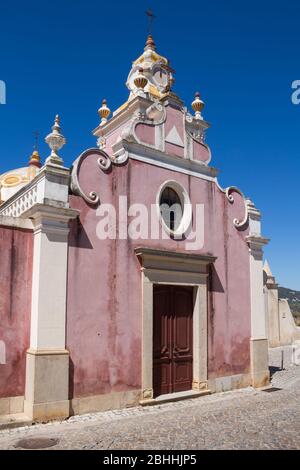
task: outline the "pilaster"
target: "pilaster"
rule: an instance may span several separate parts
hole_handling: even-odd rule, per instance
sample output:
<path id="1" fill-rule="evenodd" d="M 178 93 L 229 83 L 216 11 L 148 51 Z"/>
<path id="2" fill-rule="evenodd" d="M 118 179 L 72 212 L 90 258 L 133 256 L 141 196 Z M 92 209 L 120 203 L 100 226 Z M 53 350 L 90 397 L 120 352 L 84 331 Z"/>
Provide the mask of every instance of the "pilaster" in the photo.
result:
<path id="1" fill-rule="evenodd" d="M 266 300 L 267 331 L 268 341 L 269 347 L 276 347 L 280 346 L 280 327 L 279 306 L 278 285 L 275 279 L 270 270 L 268 263 L 265 263 L 264 270 L 264 285 Z"/>
<path id="2" fill-rule="evenodd" d="M 263 282 L 263 251 L 262 247 L 267 244 L 269 240 L 261 236 L 261 225 L 260 221 L 261 217 L 260 212 L 256 209 L 251 201 L 248 201 L 249 225 L 249 233 L 247 240 L 249 248 L 251 303 L 251 335 L 250 344 L 251 366 L 252 385 L 255 387 L 263 387 L 269 383 L 268 352 L 268 343 L 266 327 L 266 319 Z"/>
<path id="3" fill-rule="evenodd" d="M 69 221 L 78 216 L 78 211 L 68 208 L 68 199 L 69 169 L 52 165 L 47 165 L 44 169 L 44 181 L 39 180 L 40 188 L 43 192 L 42 203 L 33 204 L 21 217 L 32 219 L 34 238 L 33 267 L 31 311 L 30 346 L 27 352 L 26 363 L 26 378 L 24 412 L 33 420 L 44 420 L 69 417 L 69 400 L 68 393 L 69 371 L 69 354 L 66 348 L 66 306 Z"/>

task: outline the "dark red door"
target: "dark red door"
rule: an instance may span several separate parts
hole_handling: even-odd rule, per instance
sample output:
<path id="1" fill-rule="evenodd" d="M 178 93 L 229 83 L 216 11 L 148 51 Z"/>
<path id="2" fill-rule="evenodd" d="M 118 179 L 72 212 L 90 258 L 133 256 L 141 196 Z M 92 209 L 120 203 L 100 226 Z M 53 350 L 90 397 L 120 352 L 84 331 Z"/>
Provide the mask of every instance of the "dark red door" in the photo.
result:
<path id="1" fill-rule="evenodd" d="M 154 285 L 153 324 L 153 336 L 154 340 L 153 349 L 153 382 L 154 396 L 175 392 L 190 390 L 192 386 L 193 344 L 193 288 L 182 286 Z"/>

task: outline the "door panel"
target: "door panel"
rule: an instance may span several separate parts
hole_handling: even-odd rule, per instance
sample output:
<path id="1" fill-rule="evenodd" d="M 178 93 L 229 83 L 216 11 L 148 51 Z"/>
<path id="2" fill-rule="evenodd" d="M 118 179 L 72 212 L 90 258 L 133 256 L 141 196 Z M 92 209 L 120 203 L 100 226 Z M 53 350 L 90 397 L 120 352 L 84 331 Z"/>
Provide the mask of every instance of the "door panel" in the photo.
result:
<path id="1" fill-rule="evenodd" d="M 171 360 L 169 323 L 170 299 L 168 288 L 168 286 L 157 286 L 154 291 L 153 308 L 154 327 L 153 344 L 153 387 L 156 391 L 157 395 L 169 393 L 171 380 L 171 370 L 170 366 Z"/>
<path id="2" fill-rule="evenodd" d="M 192 381 L 193 344 L 193 330 L 192 323 L 193 301 L 193 289 L 190 287 L 177 287 L 173 293 L 174 303 L 173 328 L 173 362 L 173 391 L 175 392 L 187 390 L 191 389 Z"/>
<path id="3" fill-rule="evenodd" d="M 192 383 L 193 341 L 193 326 L 192 322 L 193 308 L 193 288 L 181 286 L 154 285 L 154 290 L 153 313 L 153 380 L 154 396 L 169 393 L 191 389 Z"/>

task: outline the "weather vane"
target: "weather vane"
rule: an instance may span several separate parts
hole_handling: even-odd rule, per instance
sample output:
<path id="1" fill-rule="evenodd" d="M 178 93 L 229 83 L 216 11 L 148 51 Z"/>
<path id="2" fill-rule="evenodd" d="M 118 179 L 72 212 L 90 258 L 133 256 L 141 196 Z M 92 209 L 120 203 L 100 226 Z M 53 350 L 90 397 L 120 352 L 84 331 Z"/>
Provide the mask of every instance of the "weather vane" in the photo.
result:
<path id="1" fill-rule="evenodd" d="M 34 150 L 38 150 L 38 144 L 39 136 L 39 132 L 37 129 L 34 133 L 35 139 Z"/>
<path id="2" fill-rule="evenodd" d="M 145 12 L 148 18 L 148 33 L 151 34 L 152 34 L 152 29 L 153 21 L 156 17 L 153 13 L 151 9 L 149 9 Z"/>

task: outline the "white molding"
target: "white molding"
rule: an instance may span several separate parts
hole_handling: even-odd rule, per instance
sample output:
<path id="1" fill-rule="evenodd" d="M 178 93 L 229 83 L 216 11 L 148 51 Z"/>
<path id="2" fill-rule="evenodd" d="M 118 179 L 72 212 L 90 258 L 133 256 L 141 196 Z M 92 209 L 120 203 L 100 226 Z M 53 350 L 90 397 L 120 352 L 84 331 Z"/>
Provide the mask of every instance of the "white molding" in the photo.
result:
<path id="1" fill-rule="evenodd" d="M 31 220 L 27 219 L 22 219 L 14 217 L 8 216 L 0 216 L 0 226 L 3 227 L 7 227 L 20 229 L 33 230 L 33 224 Z"/>
<path id="2" fill-rule="evenodd" d="M 168 235 L 177 236 L 181 236 L 185 234 L 189 228 L 192 222 L 192 207 L 190 199 L 187 191 L 185 187 L 176 181 L 172 180 L 166 180 L 160 187 L 157 193 L 156 199 L 156 203 L 157 215 L 160 222 L 164 230 Z M 165 222 L 161 214 L 160 207 L 160 199 L 163 192 L 168 187 L 172 188 L 176 193 L 180 199 L 182 210 L 183 210 L 181 220 L 179 226 L 174 230 L 170 229 Z"/>
<path id="3" fill-rule="evenodd" d="M 249 248 L 250 278 L 251 308 L 251 332 L 252 340 L 261 339 L 265 339 L 267 334 L 266 329 L 266 318 L 264 292 L 263 273 L 263 251 L 262 247 L 268 243 L 269 239 L 263 237 L 260 232 L 260 212 L 255 207 L 251 200 L 249 203 L 249 235 L 245 238 Z"/>
<path id="4" fill-rule="evenodd" d="M 260 223 L 261 215 L 251 200 L 247 200 L 249 219 L 249 235 L 245 238 L 249 248 L 250 285 L 251 330 L 250 347 L 251 376 L 252 386 L 257 387 L 266 386 L 269 382 L 268 356 L 267 326 L 264 289 L 263 270 L 263 247 L 270 241 L 261 235 L 261 225 Z"/>
<path id="5" fill-rule="evenodd" d="M 106 123 L 105 125 L 101 126 L 97 126 L 92 132 L 94 136 L 99 137 L 104 135 L 108 136 L 117 129 L 121 126 L 125 124 L 132 115 L 141 108 L 146 108 L 153 104 L 152 100 L 140 96 L 136 96 L 135 98 L 127 102 L 125 107 L 115 114 L 113 114 L 113 118 Z"/>
<path id="6" fill-rule="evenodd" d="M 193 333 L 193 381 L 192 388 L 198 390 L 206 390 L 208 377 L 208 352 L 207 348 L 208 338 L 207 311 L 207 265 L 215 261 L 215 257 L 183 253 L 176 253 L 146 248 L 137 248 L 135 252 L 141 263 L 142 289 L 142 401 L 149 400 L 153 400 L 153 284 L 160 284 L 185 285 L 194 287 Z"/>
<path id="7" fill-rule="evenodd" d="M 0 206 L 0 215 L 7 216 L 24 218 L 24 213 L 37 204 L 46 204 L 62 208 L 68 208 L 69 206 L 68 199 L 70 171 L 68 168 L 48 164 L 43 167 L 35 178 L 27 185 L 23 187 L 9 199 Z"/>
<path id="8" fill-rule="evenodd" d="M 156 166 L 162 168 L 168 169 L 173 171 L 209 181 L 216 182 L 216 178 L 217 170 L 214 168 L 206 166 L 206 165 L 193 160 L 186 159 L 181 157 L 172 156 L 161 152 L 157 150 L 130 143 L 125 146 L 126 150 L 129 154 L 129 158 Z"/>
<path id="9" fill-rule="evenodd" d="M 49 236 L 45 224 L 42 229 L 40 224 L 34 236 L 33 270 L 32 291 L 31 325 L 30 348 L 38 350 L 41 349 L 65 349 L 65 319 L 66 297 L 67 264 L 68 242 L 68 236 L 69 230 L 66 222 L 64 229 L 61 233 L 57 233 L 51 228 Z"/>
<path id="10" fill-rule="evenodd" d="M 208 165 L 212 158 L 212 154 L 209 146 L 205 142 L 205 133 L 210 126 L 210 125 L 207 121 L 195 119 L 189 112 L 185 111 L 183 118 L 184 122 L 183 124 L 185 131 L 185 139 L 186 141 L 185 146 L 186 154 L 186 158 L 194 159 L 193 141 L 205 147 L 208 152 L 208 159 L 203 162 L 204 164 Z"/>

